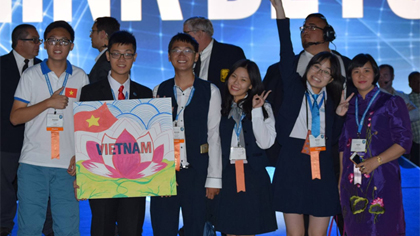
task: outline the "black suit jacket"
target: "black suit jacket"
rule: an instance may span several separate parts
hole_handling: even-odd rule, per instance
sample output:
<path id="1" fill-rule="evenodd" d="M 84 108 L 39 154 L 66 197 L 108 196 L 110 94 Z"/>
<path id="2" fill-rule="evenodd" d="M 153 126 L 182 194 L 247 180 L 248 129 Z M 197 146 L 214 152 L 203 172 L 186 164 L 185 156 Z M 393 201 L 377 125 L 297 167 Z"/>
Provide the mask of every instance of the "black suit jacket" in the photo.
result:
<path id="1" fill-rule="evenodd" d="M 241 59 L 245 59 L 245 55 L 243 51 L 240 47 L 228 44 L 220 43 L 214 40 L 210 60 L 208 74 L 208 80 L 214 84 L 219 88 L 221 92 L 224 90 L 224 83 L 226 79 L 227 73 L 234 63 Z"/>
<path id="2" fill-rule="evenodd" d="M 8 54 L 4 55 L 0 57 L 0 67 L 1 107 L 1 151 L 15 153 L 20 153 L 23 144 L 24 124 L 13 126 L 10 122 L 10 114 L 14 101 L 14 94 L 19 82 L 20 78 L 20 73 L 17 66 L 15 58 L 12 51 Z M 38 58 L 34 58 L 34 64 L 38 64 L 42 61 Z"/>
<path id="3" fill-rule="evenodd" d="M 101 55 L 92 68 L 88 76 L 90 84 L 94 83 L 104 78 L 106 79 L 108 74 L 111 69 L 110 64 L 106 57 L 106 52 Z"/>
<path id="4" fill-rule="evenodd" d="M 95 101 L 114 100 L 111 89 L 110 85 L 106 76 L 95 83 L 87 85 L 83 87 L 81 92 L 80 101 Z M 149 88 L 139 84 L 133 81 L 130 81 L 130 86 L 129 99 L 153 98 L 152 90 Z"/>

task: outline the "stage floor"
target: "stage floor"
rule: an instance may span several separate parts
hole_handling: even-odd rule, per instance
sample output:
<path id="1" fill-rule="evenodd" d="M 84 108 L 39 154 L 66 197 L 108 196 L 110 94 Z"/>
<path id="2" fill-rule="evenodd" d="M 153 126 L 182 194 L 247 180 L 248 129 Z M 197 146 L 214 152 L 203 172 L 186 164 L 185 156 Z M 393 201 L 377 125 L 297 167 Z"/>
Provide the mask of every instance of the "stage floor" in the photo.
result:
<path id="1" fill-rule="evenodd" d="M 403 201 L 406 224 L 406 236 L 420 236 L 420 169 L 402 156 L 399 160 L 401 171 L 402 181 Z M 91 214 L 88 201 L 80 201 L 80 231 L 81 235 L 90 235 Z M 282 213 L 277 213 L 278 230 L 272 233 L 262 234 L 265 236 L 287 236 Z M 149 197 L 146 202 L 146 216 L 143 228 L 143 236 L 152 236 L 153 234 L 151 227 L 149 207 Z M 12 232 L 12 236 L 17 235 L 18 224 L 16 223 Z M 337 235 L 334 223 L 332 231 L 333 236 Z M 270 174 L 272 176 L 274 168 L 267 168 L 267 170 Z M 16 217 L 14 222 L 17 222 Z"/>

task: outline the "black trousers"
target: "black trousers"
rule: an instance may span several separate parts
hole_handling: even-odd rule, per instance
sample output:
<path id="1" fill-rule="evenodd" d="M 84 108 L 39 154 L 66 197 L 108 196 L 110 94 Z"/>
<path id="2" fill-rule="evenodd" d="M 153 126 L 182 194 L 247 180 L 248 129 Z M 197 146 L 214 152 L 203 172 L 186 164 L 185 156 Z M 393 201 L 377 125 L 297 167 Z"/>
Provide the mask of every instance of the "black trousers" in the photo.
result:
<path id="1" fill-rule="evenodd" d="M 91 231 L 91 236 L 114 236 L 116 223 L 118 224 L 118 235 L 123 236 L 137 236 L 142 235 L 142 230 L 145 213 L 145 197 L 134 197 L 130 198 L 119 198 L 97 199 L 91 199 L 89 202 L 92 214 Z"/>
<path id="2" fill-rule="evenodd" d="M 177 187 L 177 196 L 163 197 L 159 196 L 151 197 L 151 203 L 150 207 L 151 215 L 151 220 L 154 236 L 175 236 L 178 234 L 179 216 L 180 208 L 182 208 L 184 231 L 184 236 L 192 236 L 203 235 L 206 213 L 206 191 L 205 186 L 206 175 L 198 172 L 192 168 L 187 169 L 182 169 L 176 173 Z"/>

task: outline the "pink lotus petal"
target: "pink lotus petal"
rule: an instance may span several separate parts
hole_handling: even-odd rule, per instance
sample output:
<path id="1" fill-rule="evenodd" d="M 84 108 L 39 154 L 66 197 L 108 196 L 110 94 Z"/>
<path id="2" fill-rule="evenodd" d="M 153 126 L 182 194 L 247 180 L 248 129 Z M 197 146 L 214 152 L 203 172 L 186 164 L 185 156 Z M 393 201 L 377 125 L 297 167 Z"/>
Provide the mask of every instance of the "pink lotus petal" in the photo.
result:
<path id="1" fill-rule="evenodd" d="M 100 150 L 101 146 L 101 145 L 93 141 L 88 141 L 86 144 L 87 153 L 91 161 L 100 163 L 104 164 L 103 158 L 102 155 L 99 155 L 98 148 L 98 146 Z"/>
<path id="2" fill-rule="evenodd" d="M 102 176 L 106 177 L 117 178 L 122 178 L 121 174 L 117 171 L 111 167 L 102 163 L 94 162 L 87 160 L 88 161 L 83 161 L 82 164 L 84 167 L 92 173 Z"/>
<path id="3" fill-rule="evenodd" d="M 114 153 L 112 160 L 115 167 L 121 174 L 123 177 L 132 179 L 131 178 L 138 173 L 138 169 L 140 164 L 140 153 L 125 154 L 123 153 L 119 154 L 118 151 L 115 155 Z M 131 144 L 131 146 L 133 146 L 137 143 L 134 137 L 126 130 L 124 130 L 118 138 L 117 137 L 116 143 L 124 143 Z"/>
<path id="4" fill-rule="evenodd" d="M 161 163 L 163 159 L 164 147 L 163 143 L 162 145 L 161 145 L 155 149 L 153 155 L 153 160 L 151 160 L 155 163 Z"/>

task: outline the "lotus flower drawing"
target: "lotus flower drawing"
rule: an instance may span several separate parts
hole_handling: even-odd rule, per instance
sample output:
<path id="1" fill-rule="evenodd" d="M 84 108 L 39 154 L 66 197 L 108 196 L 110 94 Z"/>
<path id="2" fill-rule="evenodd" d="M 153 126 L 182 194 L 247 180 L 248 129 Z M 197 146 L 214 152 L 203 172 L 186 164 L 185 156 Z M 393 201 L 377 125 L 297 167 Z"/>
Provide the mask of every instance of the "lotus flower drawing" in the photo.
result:
<path id="1" fill-rule="evenodd" d="M 104 158 L 104 144 L 100 144 L 94 141 L 88 141 L 86 144 L 86 148 L 89 159 L 82 162 L 82 165 L 90 172 L 101 176 L 113 178 L 138 179 L 149 176 L 154 174 L 165 168 L 168 164 L 162 162 L 164 154 L 164 146 L 163 144 L 157 147 L 153 150 L 153 157 L 151 161 L 143 161 L 142 159 L 140 150 L 136 138 L 126 130 L 122 130 L 124 131 L 116 138 L 115 145 L 113 145 L 112 158 L 112 162 L 107 162 Z"/>

